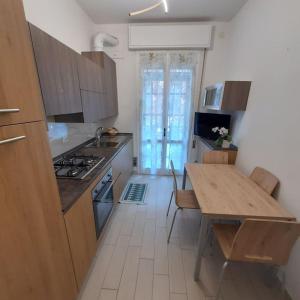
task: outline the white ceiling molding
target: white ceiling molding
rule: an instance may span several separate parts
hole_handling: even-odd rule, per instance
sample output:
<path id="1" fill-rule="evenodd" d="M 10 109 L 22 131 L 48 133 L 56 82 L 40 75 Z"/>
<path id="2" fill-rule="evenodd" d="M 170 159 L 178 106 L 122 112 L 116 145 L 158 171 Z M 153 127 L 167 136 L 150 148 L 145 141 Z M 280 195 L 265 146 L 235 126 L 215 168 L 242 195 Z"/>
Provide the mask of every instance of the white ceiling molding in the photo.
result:
<path id="1" fill-rule="evenodd" d="M 129 49 L 192 49 L 209 48 L 211 45 L 212 25 L 194 24 L 129 24 Z"/>

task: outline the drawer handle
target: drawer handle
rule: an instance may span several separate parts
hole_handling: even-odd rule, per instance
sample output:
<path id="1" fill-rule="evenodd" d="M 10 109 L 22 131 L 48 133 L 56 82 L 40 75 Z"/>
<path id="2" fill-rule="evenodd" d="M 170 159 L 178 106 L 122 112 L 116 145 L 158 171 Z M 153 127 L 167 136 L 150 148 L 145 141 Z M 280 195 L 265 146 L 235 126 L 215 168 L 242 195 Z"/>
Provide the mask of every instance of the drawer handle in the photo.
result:
<path id="1" fill-rule="evenodd" d="M 25 136 L 20 136 L 16 137 L 8 139 L 3 140 L 1 141 L 0 139 L 0 145 L 11 143 L 21 140 L 25 139 L 27 137 Z"/>
<path id="2" fill-rule="evenodd" d="M 0 109 L 0 113 L 15 113 L 20 111 L 20 109 L 18 108 L 14 108 L 16 109 Z"/>

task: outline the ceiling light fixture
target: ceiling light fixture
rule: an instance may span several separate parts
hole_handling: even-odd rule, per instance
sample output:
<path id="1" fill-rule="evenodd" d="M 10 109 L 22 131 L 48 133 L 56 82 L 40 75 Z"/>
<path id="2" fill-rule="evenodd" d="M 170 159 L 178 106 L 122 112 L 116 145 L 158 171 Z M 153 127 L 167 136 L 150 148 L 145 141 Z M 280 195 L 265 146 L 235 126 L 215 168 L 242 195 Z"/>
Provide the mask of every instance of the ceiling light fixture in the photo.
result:
<path id="1" fill-rule="evenodd" d="M 162 5 L 164 6 L 165 13 L 168 13 L 168 7 L 167 0 L 163 0 L 149 7 L 142 10 L 129 13 L 129 16 L 133 16 L 145 13 L 154 9 Z"/>

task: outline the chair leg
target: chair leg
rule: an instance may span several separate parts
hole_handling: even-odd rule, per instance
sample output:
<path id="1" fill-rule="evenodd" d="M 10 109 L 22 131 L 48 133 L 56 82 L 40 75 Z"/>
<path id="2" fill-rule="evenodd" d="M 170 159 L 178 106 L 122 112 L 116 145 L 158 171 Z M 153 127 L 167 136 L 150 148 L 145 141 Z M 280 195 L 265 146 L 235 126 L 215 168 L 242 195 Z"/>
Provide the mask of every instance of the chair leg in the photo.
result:
<path id="1" fill-rule="evenodd" d="M 174 214 L 170 230 L 168 237 L 167 243 L 168 242 L 169 244 L 170 239 L 174 224 L 177 213 L 180 208 L 177 208 Z"/>
<path id="2" fill-rule="evenodd" d="M 167 214 L 166 213 L 167 217 L 168 217 L 171 204 L 174 193 L 174 191 L 172 191 L 172 192 L 169 203 L 168 207 Z"/>
<path id="3" fill-rule="evenodd" d="M 225 262 L 222 267 L 222 270 L 220 275 L 218 287 L 217 291 L 216 300 L 218 300 L 220 296 L 221 292 L 221 288 L 223 280 L 224 275 L 227 267 L 228 267 L 229 263 L 229 261 L 225 261 Z"/>

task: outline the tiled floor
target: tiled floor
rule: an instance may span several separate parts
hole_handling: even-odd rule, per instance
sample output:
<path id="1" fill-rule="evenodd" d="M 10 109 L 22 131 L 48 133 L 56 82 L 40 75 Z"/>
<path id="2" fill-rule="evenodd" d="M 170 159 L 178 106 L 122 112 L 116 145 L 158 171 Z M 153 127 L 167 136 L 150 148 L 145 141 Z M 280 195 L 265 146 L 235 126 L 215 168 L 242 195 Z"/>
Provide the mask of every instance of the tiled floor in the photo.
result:
<path id="1" fill-rule="evenodd" d="M 204 258 L 199 282 L 193 282 L 193 269 L 195 261 L 195 250 L 200 222 L 200 215 L 198 211 L 191 211 L 185 210 L 178 213 L 171 240 L 168 246 L 167 241 L 167 233 L 175 207 L 172 206 L 168 220 L 166 222 L 166 211 L 172 187 L 171 177 L 133 176 L 133 182 L 149 183 L 145 205 L 120 204 L 111 219 L 89 275 L 80 296 L 80 300 L 194 300 L 205 300 L 214 299 L 215 293 L 223 258 L 217 244 L 207 250 Z M 274 300 L 289 299 L 283 296 L 280 287 L 271 272 L 258 265 L 234 263 L 228 268 L 222 288 L 222 300 Z"/>

